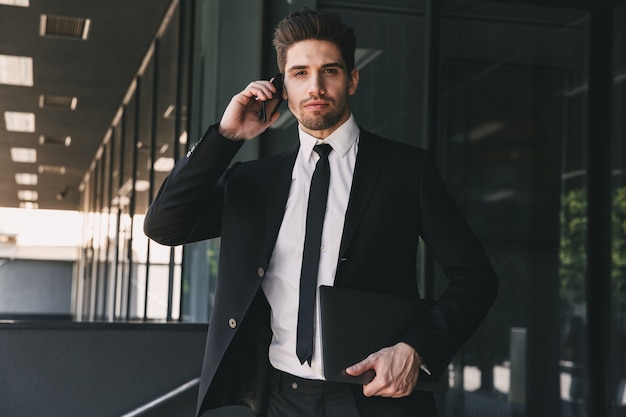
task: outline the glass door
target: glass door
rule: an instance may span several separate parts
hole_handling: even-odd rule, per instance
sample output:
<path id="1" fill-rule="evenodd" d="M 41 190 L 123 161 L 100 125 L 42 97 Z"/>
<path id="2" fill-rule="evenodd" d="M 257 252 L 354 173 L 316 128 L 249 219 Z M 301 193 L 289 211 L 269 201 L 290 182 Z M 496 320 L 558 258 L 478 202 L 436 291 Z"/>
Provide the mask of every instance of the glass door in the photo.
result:
<path id="1" fill-rule="evenodd" d="M 442 3 L 441 32 L 441 136 L 438 142 L 441 170 L 460 207 L 486 247 L 501 281 L 498 301 L 480 329 L 455 359 L 450 370 L 451 389 L 442 402 L 447 416 L 584 416 L 584 375 L 586 199 L 586 92 L 588 13 L 580 10 L 480 1 L 447 0 Z"/>

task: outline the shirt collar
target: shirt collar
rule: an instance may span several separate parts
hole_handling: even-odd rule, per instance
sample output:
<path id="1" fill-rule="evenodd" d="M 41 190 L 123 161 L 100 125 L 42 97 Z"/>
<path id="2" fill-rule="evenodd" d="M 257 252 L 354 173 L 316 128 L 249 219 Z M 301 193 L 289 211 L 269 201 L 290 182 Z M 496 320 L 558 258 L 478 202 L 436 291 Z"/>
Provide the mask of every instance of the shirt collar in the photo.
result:
<path id="1" fill-rule="evenodd" d="M 326 138 L 323 140 L 318 139 L 305 132 L 299 127 L 299 135 L 301 152 L 308 157 L 312 154 L 314 146 L 321 143 L 327 143 L 331 145 L 334 151 L 342 157 L 346 155 L 350 149 L 356 142 L 360 134 L 360 130 L 354 119 L 353 115 L 351 114 L 348 120 L 341 125 Z"/>

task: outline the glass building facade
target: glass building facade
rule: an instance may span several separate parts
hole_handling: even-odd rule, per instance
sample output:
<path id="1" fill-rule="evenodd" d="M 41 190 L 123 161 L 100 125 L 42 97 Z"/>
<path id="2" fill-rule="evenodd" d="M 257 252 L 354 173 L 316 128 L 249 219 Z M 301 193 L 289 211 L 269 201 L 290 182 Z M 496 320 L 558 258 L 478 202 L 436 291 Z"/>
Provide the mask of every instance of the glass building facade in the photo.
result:
<path id="1" fill-rule="evenodd" d="M 250 81 L 276 74 L 275 56 L 271 44 L 272 28 L 289 10 L 301 6 L 336 10 L 357 34 L 356 66 L 361 70 L 360 86 L 350 105 L 358 123 L 369 131 L 434 151 L 442 174 L 463 213 L 483 242 L 501 280 L 499 298 L 484 323 L 449 366 L 450 389 L 438 398 L 441 416 L 533 416 L 626 416 L 626 109 L 626 7 L 623 2 L 442 0 L 244 1 L 180 0 L 164 21 L 81 186 L 81 210 L 84 216 L 84 241 L 74 288 L 74 312 L 81 321 L 209 322 L 215 285 L 220 239 L 169 248 L 148 240 L 142 232 L 143 215 L 175 161 L 217 120 L 231 97 Z M 285 108 L 280 120 L 258 140 L 245 145 L 237 158 L 250 159 L 276 154 L 296 141 L 296 121 Z M 422 248 L 418 281 L 423 295 L 437 298 L 447 284 L 427 248 Z"/>

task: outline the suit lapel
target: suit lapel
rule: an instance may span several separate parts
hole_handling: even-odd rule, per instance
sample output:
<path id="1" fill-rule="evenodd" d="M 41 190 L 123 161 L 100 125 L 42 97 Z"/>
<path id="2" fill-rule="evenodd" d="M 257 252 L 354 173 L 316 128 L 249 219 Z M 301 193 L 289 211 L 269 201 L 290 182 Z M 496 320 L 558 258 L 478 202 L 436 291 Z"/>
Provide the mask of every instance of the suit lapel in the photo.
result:
<path id="1" fill-rule="evenodd" d="M 283 218 L 291 184 L 293 168 L 299 148 L 299 142 L 294 148 L 284 153 L 269 160 L 268 171 L 266 201 L 266 260 L 269 262 Z"/>
<path id="2" fill-rule="evenodd" d="M 346 212 L 344 228 L 339 255 L 341 260 L 344 256 L 346 251 L 357 229 L 377 184 L 386 158 L 387 148 L 383 146 L 376 139 L 374 135 L 361 129 L 358 152 L 355 167 L 348 206 Z"/>

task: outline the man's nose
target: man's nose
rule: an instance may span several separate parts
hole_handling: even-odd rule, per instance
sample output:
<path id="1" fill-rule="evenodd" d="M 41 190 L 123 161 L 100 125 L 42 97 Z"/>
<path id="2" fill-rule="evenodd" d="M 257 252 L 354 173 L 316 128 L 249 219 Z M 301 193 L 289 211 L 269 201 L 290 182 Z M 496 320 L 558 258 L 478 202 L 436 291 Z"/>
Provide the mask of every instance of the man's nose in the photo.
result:
<path id="1" fill-rule="evenodd" d="M 311 75 L 309 89 L 309 95 L 315 96 L 320 95 L 324 95 L 325 91 L 322 77 L 316 74 L 312 76 Z"/>

